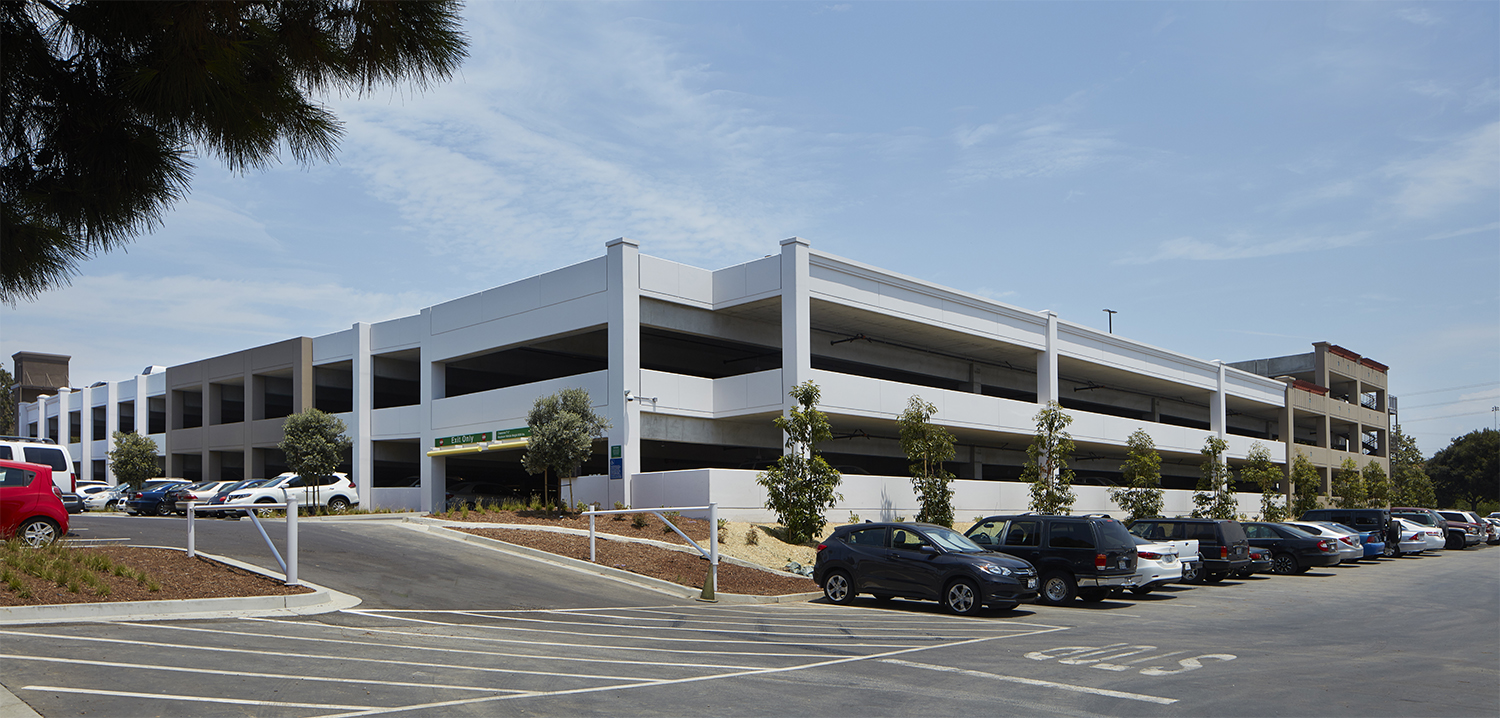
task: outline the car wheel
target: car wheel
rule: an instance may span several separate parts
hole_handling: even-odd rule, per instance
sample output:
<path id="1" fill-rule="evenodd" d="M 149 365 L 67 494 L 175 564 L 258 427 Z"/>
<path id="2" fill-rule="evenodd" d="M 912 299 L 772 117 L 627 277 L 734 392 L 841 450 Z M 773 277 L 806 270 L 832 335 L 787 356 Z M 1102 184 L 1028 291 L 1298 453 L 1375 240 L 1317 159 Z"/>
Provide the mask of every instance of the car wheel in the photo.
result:
<path id="1" fill-rule="evenodd" d="M 836 570 L 831 572 L 824 580 L 824 593 L 830 602 L 840 605 L 849 605 L 853 600 L 856 594 L 853 588 L 852 582 L 848 574 L 843 571 Z"/>
<path id="2" fill-rule="evenodd" d="M 949 584 L 945 591 L 943 604 L 946 609 L 957 615 L 975 615 L 982 609 L 982 601 L 976 585 L 972 580 L 965 578 L 958 578 Z"/>
<path id="3" fill-rule="evenodd" d="M 270 517 L 274 513 L 275 509 L 265 508 L 257 509 L 255 511 L 258 516 L 264 518 Z M 275 503 L 272 499 L 261 499 L 255 503 Z"/>
<path id="4" fill-rule="evenodd" d="M 23 545 L 32 548 L 38 548 L 49 545 L 56 541 L 59 537 L 60 527 L 50 519 L 38 517 L 27 520 L 18 528 L 17 535 Z"/>
<path id="5" fill-rule="evenodd" d="M 1148 587 L 1131 587 L 1131 592 L 1137 595 L 1147 595 L 1152 592 L 1155 588 L 1147 586 Z"/>
<path id="6" fill-rule="evenodd" d="M 1094 588 L 1081 590 L 1078 593 L 1079 600 L 1089 603 L 1096 603 L 1104 600 L 1108 597 L 1110 593 L 1109 589 Z"/>
<path id="7" fill-rule="evenodd" d="M 343 496 L 334 496 L 329 501 L 328 508 L 331 513 L 342 513 L 348 510 L 350 506 L 350 502 Z"/>
<path id="8" fill-rule="evenodd" d="M 1297 559 L 1293 555 L 1286 553 L 1278 553 L 1273 556 L 1272 562 L 1274 573 L 1281 575 L 1288 575 L 1300 572 Z"/>
<path id="9" fill-rule="evenodd" d="M 1201 579 L 1201 568 L 1196 564 L 1189 564 L 1184 566 L 1182 581 L 1185 583 L 1198 583 Z"/>
<path id="10" fill-rule="evenodd" d="M 157 504 L 155 508 L 155 514 L 158 516 L 170 516 L 173 512 L 173 508 L 167 501 L 162 501 Z"/>
<path id="11" fill-rule="evenodd" d="M 1210 583 L 1218 583 L 1224 580 L 1227 576 L 1227 574 L 1221 573 L 1209 573 L 1204 575 L 1203 582 Z"/>
<path id="12" fill-rule="evenodd" d="M 1071 575 L 1061 572 L 1052 572 L 1042 576 L 1039 600 L 1047 605 L 1064 605 L 1073 601 L 1077 593 L 1076 583 Z"/>

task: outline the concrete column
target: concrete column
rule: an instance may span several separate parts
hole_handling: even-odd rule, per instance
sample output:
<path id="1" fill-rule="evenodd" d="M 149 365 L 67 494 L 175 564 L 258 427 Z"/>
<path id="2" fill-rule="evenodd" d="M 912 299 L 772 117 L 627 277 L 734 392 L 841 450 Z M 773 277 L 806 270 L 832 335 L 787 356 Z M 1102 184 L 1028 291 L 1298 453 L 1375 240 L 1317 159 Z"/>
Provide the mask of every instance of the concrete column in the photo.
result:
<path id="1" fill-rule="evenodd" d="M 1044 309 L 1041 313 L 1046 322 L 1044 350 L 1038 355 L 1037 374 L 1037 403 L 1044 405 L 1050 401 L 1057 401 L 1059 397 L 1057 337 L 1057 313 Z"/>
<path id="2" fill-rule="evenodd" d="M 983 451 L 978 447 L 970 447 L 971 478 L 975 480 L 983 480 Z"/>
<path id="3" fill-rule="evenodd" d="M 422 488 L 420 510 L 429 512 L 443 507 L 445 502 L 446 482 L 445 463 L 442 457 L 430 457 L 426 452 L 432 449 L 437 435 L 432 426 L 432 403 L 445 395 L 445 363 L 436 362 L 429 346 L 431 321 L 430 308 L 423 308 L 421 312 L 421 326 L 426 328 L 429 333 L 424 339 L 420 350 L 419 365 L 420 393 L 419 418 L 421 429 L 419 444 L 419 470 Z"/>
<path id="4" fill-rule="evenodd" d="M 1221 439 L 1225 438 L 1227 427 L 1226 365 L 1221 361 L 1215 360 L 1217 370 L 1216 389 L 1210 400 L 1210 429 Z"/>
<path id="5" fill-rule="evenodd" d="M 802 238 L 793 237 L 781 241 L 781 317 L 782 339 L 782 397 L 784 410 L 789 410 L 794 403 L 788 394 L 793 387 L 811 378 L 809 268 L 810 243 Z"/>
<path id="6" fill-rule="evenodd" d="M 610 480 L 609 499 L 633 505 L 631 482 L 640 469 L 640 268 L 638 243 L 626 238 L 617 238 L 606 243 L 607 278 L 610 304 L 608 322 L 609 369 L 608 396 L 594 398 L 595 403 L 602 403 L 611 425 L 606 446 Z M 626 401 L 627 393 L 636 400 Z"/>
<path id="7" fill-rule="evenodd" d="M 119 406 L 120 400 L 119 391 L 120 387 L 118 382 L 108 382 L 105 388 L 105 420 L 106 436 L 102 437 L 105 441 L 105 455 L 95 458 L 105 461 L 105 481 L 111 484 L 116 483 L 108 459 L 108 452 L 115 448 L 113 436 L 119 429 Z"/>
<path id="8" fill-rule="evenodd" d="M 1157 423 L 1160 423 L 1161 419 L 1160 408 L 1160 402 L 1158 398 L 1152 397 L 1150 400 L 1150 421 Z"/>
<path id="9" fill-rule="evenodd" d="M 79 418 L 80 424 L 80 444 L 79 451 L 73 457 L 78 466 L 77 475 L 78 480 L 87 480 L 92 478 L 92 456 L 93 428 L 92 414 L 95 388 L 85 388 L 81 390 Z"/>
<path id="10" fill-rule="evenodd" d="M 147 374 L 136 374 L 134 384 L 135 388 L 133 402 L 135 417 L 135 432 L 144 437 L 150 437 L 150 400 Z M 113 474 L 112 469 L 107 469 L 110 474 L 111 483 L 118 483 L 118 479 Z M 158 455 L 165 456 L 165 446 L 157 446 Z"/>
<path id="11" fill-rule="evenodd" d="M 969 368 L 969 392 L 978 394 L 982 392 L 982 367 L 974 363 L 970 363 Z"/>
<path id="12" fill-rule="evenodd" d="M 67 387 L 59 387 L 57 396 L 58 428 L 57 444 L 66 445 L 70 443 L 71 435 L 71 413 L 69 409 L 69 402 L 71 389 Z"/>
<path id="13" fill-rule="evenodd" d="M 373 494 L 373 451 L 372 438 L 373 384 L 373 368 L 370 350 L 370 323 L 357 322 L 352 325 L 353 346 L 352 377 L 352 401 L 351 424 L 348 429 L 352 444 L 351 455 L 351 473 L 356 484 L 362 508 L 377 508 Z"/>

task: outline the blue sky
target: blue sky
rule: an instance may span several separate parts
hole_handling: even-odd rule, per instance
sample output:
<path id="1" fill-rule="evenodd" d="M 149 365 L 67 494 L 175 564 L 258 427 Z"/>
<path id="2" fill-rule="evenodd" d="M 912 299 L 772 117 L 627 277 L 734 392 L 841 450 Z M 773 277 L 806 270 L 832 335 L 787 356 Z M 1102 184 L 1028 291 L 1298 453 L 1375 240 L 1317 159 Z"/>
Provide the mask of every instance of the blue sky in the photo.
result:
<path id="1" fill-rule="evenodd" d="M 414 312 L 421 307 L 593 257 L 614 237 L 630 236 L 650 254 L 714 269 L 776 252 L 784 237 L 805 236 L 815 248 L 1097 327 L 1115 308 L 1115 332 L 1165 348 L 1228 361 L 1306 352 L 1313 341 L 1328 340 L 1391 366 L 1392 393 L 1402 398 L 1402 422 L 1428 455 L 1462 433 L 1492 425 L 1500 398 L 1500 6 L 1495 3 L 474 3 L 464 10 L 472 55 L 454 81 L 419 92 L 405 87 L 323 99 L 347 124 L 337 163 L 234 175 L 211 157 L 200 158 L 191 197 L 127 250 L 88 261 L 71 286 L 3 311 L 0 356 L 26 350 L 70 354 L 75 385 L 128 378 L 149 364 L 171 365 L 299 335 L 311 336 Z"/>

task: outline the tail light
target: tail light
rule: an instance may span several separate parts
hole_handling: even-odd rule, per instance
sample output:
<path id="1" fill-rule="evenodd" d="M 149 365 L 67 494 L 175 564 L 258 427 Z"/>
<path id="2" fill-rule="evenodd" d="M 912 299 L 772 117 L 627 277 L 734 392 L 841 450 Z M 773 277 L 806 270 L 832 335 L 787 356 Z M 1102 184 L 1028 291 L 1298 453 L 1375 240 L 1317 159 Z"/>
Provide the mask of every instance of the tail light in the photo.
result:
<path id="1" fill-rule="evenodd" d="M 1097 553 L 1095 559 L 1095 565 L 1096 569 L 1104 569 L 1107 565 L 1107 556 L 1103 553 Z"/>
<path id="2" fill-rule="evenodd" d="M 1326 539 L 1318 541 L 1318 546 L 1321 551 L 1328 552 L 1333 550 L 1331 545 Z"/>
<path id="3" fill-rule="evenodd" d="M 827 543 L 820 543 L 816 548 L 816 552 L 820 552 L 827 548 Z"/>
<path id="4" fill-rule="evenodd" d="M 63 492 L 54 484 L 52 488 L 53 493 L 61 500 Z"/>
<path id="5" fill-rule="evenodd" d="M 1228 546 L 1221 545 L 1220 550 L 1220 559 L 1227 559 L 1229 555 L 1229 551 Z"/>
<path id="6" fill-rule="evenodd" d="M 1138 556 L 1140 559 L 1153 560 L 1160 560 L 1163 556 L 1158 553 L 1146 551 L 1138 551 Z"/>

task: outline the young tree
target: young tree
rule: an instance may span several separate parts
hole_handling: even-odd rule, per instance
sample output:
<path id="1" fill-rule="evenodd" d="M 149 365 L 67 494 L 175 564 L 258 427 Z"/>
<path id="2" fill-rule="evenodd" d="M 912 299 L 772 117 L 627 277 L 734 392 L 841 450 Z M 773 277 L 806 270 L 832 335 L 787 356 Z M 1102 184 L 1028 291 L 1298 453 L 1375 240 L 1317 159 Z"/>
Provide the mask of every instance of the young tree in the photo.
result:
<path id="1" fill-rule="evenodd" d="M 1070 434 L 1065 429 L 1073 420 L 1056 401 L 1052 401 L 1035 416 L 1036 436 L 1027 449 L 1028 458 L 1023 468 L 1022 479 L 1031 484 L 1029 510 L 1045 514 L 1069 514 L 1075 501 L 1071 487 L 1074 475 L 1068 465 L 1075 447 Z"/>
<path id="2" fill-rule="evenodd" d="M 1337 472 L 1333 476 L 1331 486 L 1331 493 L 1337 498 L 1333 499 L 1338 508 L 1357 508 L 1366 506 L 1367 494 L 1358 465 L 1352 458 L 1345 458 Z"/>
<path id="3" fill-rule="evenodd" d="M 206 2 L 128 2 L 34 0 L 0 3 L 0 43 L 5 67 L 0 116 L 4 172 L 0 174 L 0 237 L 0 301 L 12 303 L 65 283 L 79 261 L 118 247 L 157 224 L 172 204 L 186 196 L 195 160 L 215 154 L 234 172 L 269 165 L 284 146 L 304 165 L 332 158 L 343 129 L 329 109 L 314 99 L 329 91 L 363 94 L 387 83 L 411 82 L 416 88 L 453 75 L 467 54 L 458 0 L 415 2 L 361 2 L 353 0 Z"/>
<path id="4" fill-rule="evenodd" d="M 1231 473 L 1223 458 L 1223 452 L 1229 447 L 1225 441 L 1216 436 L 1209 436 L 1201 453 L 1205 461 L 1201 466 L 1201 474 L 1193 498 L 1195 506 L 1192 516 L 1199 518 L 1234 519 L 1237 514 L 1237 505 L 1229 482 Z"/>
<path id="5" fill-rule="evenodd" d="M 153 439 L 138 433 L 128 433 L 117 431 L 113 434 L 114 448 L 107 453 L 110 468 L 119 483 L 127 484 L 137 489 L 146 481 L 161 475 L 157 460 L 157 447 Z"/>
<path id="6" fill-rule="evenodd" d="M 1309 511 L 1319 508 L 1318 500 L 1321 488 L 1321 478 L 1318 470 L 1305 455 L 1299 452 L 1294 458 L 1291 471 L 1294 495 L 1290 513 L 1290 518 L 1297 518 Z"/>
<path id="7" fill-rule="evenodd" d="M 841 475 L 829 465 L 817 451 L 817 444 L 832 438 L 831 427 L 826 416 L 815 407 L 821 395 L 818 386 L 810 380 L 794 387 L 789 394 L 795 402 L 786 416 L 775 417 L 773 424 L 785 434 L 786 451 L 777 462 L 757 477 L 757 482 L 768 490 L 766 508 L 775 512 L 786 531 L 788 543 L 800 543 L 821 534 L 826 522 L 823 512 L 843 497 L 835 491 L 841 482 Z"/>
<path id="8" fill-rule="evenodd" d="M 602 438 L 611 425 L 608 420 L 594 412 L 591 397 L 584 388 L 566 388 L 552 395 L 538 398 L 528 414 L 527 421 L 530 432 L 529 441 L 523 457 L 523 466 L 529 474 L 544 474 L 544 501 L 551 501 L 552 475 L 556 475 L 558 483 L 558 499 L 561 500 L 560 483 L 562 479 L 576 477 L 580 466 L 592 454 L 594 438 Z"/>
<path id="9" fill-rule="evenodd" d="M 1367 506 L 1371 508 L 1386 508 L 1390 506 L 1391 494 L 1391 487 L 1386 472 L 1376 460 L 1370 460 L 1362 471 L 1362 476 L 1367 494 Z"/>
<path id="10" fill-rule="evenodd" d="M 15 425 L 16 417 L 16 411 L 15 398 L 12 393 L 14 382 L 13 376 L 4 367 L 0 365 L 0 435 L 16 435 L 18 431 Z"/>
<path id="11" fill-rule="evenodd" d="M 1427 463 L 1427 472 L 1431 476 L 1439 498 L 1446 505 L 1467 504 L 1469 509 L 1478 512 L 1480 503 L 1500 501 L 1500 433 L 1493 429 L 1481 429 L 1453 439 L 1449 446 L 1438 452 Z"/>
<path id="12" fill-rule="evenodd" d="M 1248 454 L 1248 463 L 1240 470 L 1241 481 L 1257 484 L 1261 490 L 1260 521 L 1279 522 L 1288 519 L 1287 497 L 1279 487 L 1285 476 L 1284 470 L 1272 463 L 1268 449 L 1259 442 L 1254 442 Z"/>
<path id="13" fill-rule="evenodd" d="M 1162 488 L 1160 471 L 1161 459 L 1149 434 L 1142 429 L 1138 429 L 1129 436 L 1127 457 L 1121 468 L 1125 487 L 1109 488 L 1109 498 L 1127 513 L 1126 522 L 1145 518 L 1161 516 L 1164 503 L 1164 492 Z"/>
<path id="14" fill-rule="evenodd" d="M 283 451 L 288 471 L 299 475 L 307 486 L 312 488 L 312 507 L 321 507 L 321 498 L 319 494 L 319 479 L 332 475 L 348 453 L 352 445 L 350 440 L 345 434 L 346 426 L 337 417 L 314 408 L 310 408 L 286 417 L 282 427 L 284 438 L 277 446 Z"/>
<path id="15" fill-rule="evenodd" d="M 913 485 L 921 507 L 916 520 L 951 527 L 953 524 L 952 490 L 950 486 L 954 476 L 943 469 L 943 462 L 955 456 L 955 437 L 944 428 L 930 423 L 930 418 L 936 413 L 936 406 L 912 395 L 906 410 L 898 417 L 901 445 L 909 461 Z"/>
<path id="16" fill-rule="evenodd" d="M 1398 424 L 1391 434 L 1391 465 L 1392 505 L 1397 506 L 1435 508 L 1437 503 L 1434 487 L 1426 471 L 1426 462 L 1414 438 L 1404 433 Z"/>

